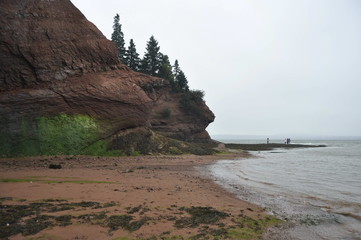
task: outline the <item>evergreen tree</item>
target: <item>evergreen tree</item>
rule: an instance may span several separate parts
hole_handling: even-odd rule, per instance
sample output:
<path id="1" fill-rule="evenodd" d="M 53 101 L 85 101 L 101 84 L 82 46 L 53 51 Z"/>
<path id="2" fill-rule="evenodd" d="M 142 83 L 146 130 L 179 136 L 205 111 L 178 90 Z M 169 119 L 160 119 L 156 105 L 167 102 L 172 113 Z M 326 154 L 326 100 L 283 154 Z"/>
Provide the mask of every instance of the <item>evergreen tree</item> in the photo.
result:
<path id="1" fill-rule="evenodd" d="M 159 71 L 157 75 L 159 77 L 170 81 L 170 82 L 172 85 L 174 81 L 174 77 L 172 71 L 172 67 L 170 63 L 169 59 L 167 55 L 162 55 L 164 54 L 160 53 L 161 59 L 161 63 Z"/>
<path id="2" fill-rule="evenodd" d="M 111 38 L 112 41 L 115 42 L 116 45 L 118 49 L 118 58 L 123 61 L 124 61 L 125 51 L 125 46 L 124 35 L 121 29 L 120 19 L 119 14 L 116 14 L 115 18 L 114 16 L 113 31 Z"/>
<path id="3" fill-rule="evenodd" d="M 179 72 L 177 76 L 175 78 L 175 82 L 177 87 L 179 91 L 184 92 L 188 92 L 189 90 L 188 82 L 186 77 L 183 71 L 181 70 L 179 70 Z"/>
<path id="4" fill-rule="evenodd" d="M 179 65 L 178 60 L 175 60 L 175 63 L 173 67 L 173 74 L 175 78 L 176 78 L 181 70 L 180 69 Z"/>
<path id="5" fill-rule="evenodd" d="M 147 43 L 146 51 L 144 55 L 144 57 L 141 64 L 141 71 L 145 73 L 153 76 L 157 76 L 161 63 L 161 59 L 160 51 L 159 53 L 160 48 L 157 41 L 154 37 L 155 36 L 151 36 L 149 41 Z"/>
<path id="6" fill-rule="evenodd" d="M 136 50 L 136 47 L 134 43 L 133 39 L 130 39 L 130 43 L 129 44 L 128 49 L 126 52 L 125 58 L 125 62 L 129 67 L 135 71 L 139 71 L 140 69 L 140 60 L 139 55 Z"/>
<path id="7" fill-rule="evenodd" d="M 173 72 L 174 82 L 172 86 L 174 91 L 181 92 L 188 92 L 189 90 L 188 82 L 186 77 L 184 73 L 180 68 L 178 60 L 175 60 L 175 62 L 173 68 Z"/>

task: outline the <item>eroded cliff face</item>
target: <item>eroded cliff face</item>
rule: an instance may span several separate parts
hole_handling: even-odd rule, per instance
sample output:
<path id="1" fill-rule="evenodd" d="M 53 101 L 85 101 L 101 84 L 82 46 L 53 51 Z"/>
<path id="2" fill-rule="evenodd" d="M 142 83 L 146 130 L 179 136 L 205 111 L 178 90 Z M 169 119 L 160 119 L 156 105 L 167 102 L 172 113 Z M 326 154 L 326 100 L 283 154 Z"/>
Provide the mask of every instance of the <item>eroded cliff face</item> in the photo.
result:
<path id="1" fill-rule="evenodd" d="M 85 18 L 81 12 L 73 6 L 69 0 L 54 0 L 50 1 L 30 0 L 23 1 L 19 0 L 1 0 L 0 13 L 1 38 L 0 49 L 1 53 L 0 70 L 0 91 L 32 87 L 43 83 L 63 80 L 71 76 L 77 76 L 92 72 L 102 72 L 113 69 L 117 69 L 119 62 L 114 52 L 116 51 L 114 44 L 107 40 L 97 28 Z"/>
<path id="2" fill-rule="evenodd" d="M 99 122 L 104 130 L 104 138 L 115 139 L 127 130 L 141 128 L 158 132 L 166 136 L 182 140 L 199 141 L 211 141 L 205 129 L 214 119 L 214 115 L 203 102 L 199 103 L 199 112 L 195 114 L 187 114 L 180 104 L 181 94 L 172 92 L 170 85 L 168 81 L 132 71 L 118 60 L 115 45 L 104 37 L 100 31 L 82 15 L 80 11 L 68 0 L 41 1 L 37 0 L 1 0 L 0 9 L 0 122 L 2 128 L 6 128 L 11 132 L 17 132 L 21 128 L 21 124 L 24 119 L 30 122 L 40 116 L 54 116 L 60 114 L 79 114 L 91 116 Z M 164 111 L 168 111 L 166 117 Z"/>

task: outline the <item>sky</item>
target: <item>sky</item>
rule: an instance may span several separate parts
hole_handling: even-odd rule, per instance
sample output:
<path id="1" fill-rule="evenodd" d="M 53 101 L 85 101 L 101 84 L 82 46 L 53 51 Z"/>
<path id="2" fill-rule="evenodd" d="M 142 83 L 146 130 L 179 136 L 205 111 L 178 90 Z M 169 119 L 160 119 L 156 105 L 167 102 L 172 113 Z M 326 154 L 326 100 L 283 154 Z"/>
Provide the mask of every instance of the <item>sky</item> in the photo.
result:
<path id="1" fill-rule="evenodd" d="M 158 42 L 162 53 L 168 55 L 172 64 L 177 59 L 188 80 L 191 89 L 199 89 L 205 91 L 205 101 L 217 118 L 207 129 L 212 136 L 221 134 L 244 135 L 276 135 L 361 136 L 361 1 L 357 0 L 217 0 L 104 0 L 100 1 L 78 0 L 71 0 L 74 5 L 110 39 L 114 17 L 118 12 L 127 46 L 130 39 L 134 40 L 138 53 L 143 56 L 147 42 L 152 34 Z"/>

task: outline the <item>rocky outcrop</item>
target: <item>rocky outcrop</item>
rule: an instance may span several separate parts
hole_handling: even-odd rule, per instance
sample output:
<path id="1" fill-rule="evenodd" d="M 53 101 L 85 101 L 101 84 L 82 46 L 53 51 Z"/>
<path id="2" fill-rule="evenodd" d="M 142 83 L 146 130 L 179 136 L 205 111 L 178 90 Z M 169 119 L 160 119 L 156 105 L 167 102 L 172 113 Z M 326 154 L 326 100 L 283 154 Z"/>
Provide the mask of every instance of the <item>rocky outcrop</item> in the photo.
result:
<path id="1" fill-rule="evenodd" d="M 112 42 L 108 41 L 96 27 L 86 19 L 80 11 L 74 7 L 69 0 L 54 0 L 50 1 L 28 0 L 24 1 L 18 0 L 2 0 L 0 7 L 0 24 L 1 28 L 0 35 L 1 39 L 0 46 L 1 55 L 0 68 L 0 91 L 26 88 L 36 86 L 43 83 L 52 82 L 63 80 L 71 76 L 79 76 L 86 73 L 97 72 L 102 72 L 117 68 L 119 61 L 114 53 L 117 50 Z"/>
<path id="2" fill-rule="evenodd" d="M 165 136 L 181 140 L 196 142 L 205 142 L 210 141 L 210 137 L 206 130 L 205 130 L 209 123 L 214 121 L 215 116 L 208 108 L 204 101 L 197 102 L 196 109 L 192 112 L 187 111 L 182 103 L 184 96 L 181 94 L 176 94 L 169 90 L 166 91 L 160 91 L 161 97 L 157 99 L 157 103 L 153 108 L 151 114 L 150 122 L 153 130 L 160 133 Z"/>
<path id="3" fill-rule="evenodd" d="M 68 114 L 81 114 L 90 116 L 100 122 L 103 129 L 104 137 L 114 140 L 119 133 L 128 129 L 141 128 L 147 128 L 166 136 L 182 140 L 199 141 L 211 141 L 205 129 L 214 119 L 214 115 L 208 108 L 203 101 L 199 102 L 197 114 L 188 114 L 181 104 L 182 94 L 173 92 L 168 81 L 132 71 L 118 60 L 115 45 L 104 37 L 100 31 L 82 15 L 80 11 L 68 0 L 39 1 L 35 0 L 2 0 L 0 7 L 0 117 L 0 124 L 11 132 L 18 132 L 21 127 L 21 122 L 25 119 L 30 122 L 40 116 L 52 116 L 63 113 Z"/>

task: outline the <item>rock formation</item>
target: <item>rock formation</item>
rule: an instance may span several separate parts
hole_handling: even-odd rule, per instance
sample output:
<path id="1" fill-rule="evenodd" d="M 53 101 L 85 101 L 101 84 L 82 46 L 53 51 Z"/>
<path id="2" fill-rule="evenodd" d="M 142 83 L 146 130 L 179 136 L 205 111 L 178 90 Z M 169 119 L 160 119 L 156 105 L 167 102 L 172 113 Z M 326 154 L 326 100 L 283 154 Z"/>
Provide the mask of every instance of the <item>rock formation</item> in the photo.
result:
<path id="1" fill-rule="evenodd" d="M 84 16 L 69 0 L 1 0 L 0 12 L 0 123 L 2 128 L 6 128 L 11 132 L 18 132 L 23 120 L 31 121 L 40 116 L 52 116 L 63 113 L 71 115 L 76 114 L 88 115 L 98 120 L 106 131 L 104 137 L 115 140 L 119 136 L 131 129 L 148 129 L 168 137 L 189 141 L 211 141 L 205 129 L 214 119 L 214 115 L 203 102 L 199 103 L 197 114 L 188 114 L 180 103 L 183 94 L 172 92 L 169 82 L 163 79 L 153 77 L 133 71 L 119 61 L 117 57 L 115 45 L 104 37 L 102 33 L 91 23 Z"/>

